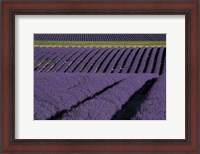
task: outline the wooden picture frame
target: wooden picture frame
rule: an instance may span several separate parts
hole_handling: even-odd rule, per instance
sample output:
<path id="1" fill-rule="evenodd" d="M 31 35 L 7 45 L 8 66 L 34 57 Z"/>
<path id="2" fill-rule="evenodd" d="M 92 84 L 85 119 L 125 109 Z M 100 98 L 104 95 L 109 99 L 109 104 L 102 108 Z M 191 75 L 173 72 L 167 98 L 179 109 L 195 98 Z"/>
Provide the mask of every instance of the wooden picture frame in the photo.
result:
<path id="1" fill-rule="evenodd" d="M 1 78 L 2 90 L 1 94 L 2 96 L 2 144 L 3 142 L 2 152 L 73 152 L 153 152 L 159 152 L 196 153 L 200 152 L 198 141 L 199 132 L 198 125 L 200 122 L 198 117 L 200 111 L 198 101 L 199 86 L 198 79 L 199 70 L 198 49 L 198 24 L 199 20 L 198 11 L 198 1 L 164 1 L 155 2 L 151 0 L 147 2 L 129 1 L 118 1 L 106 2 L 102 1 L 90 2 L 85 1 L 69 2 L 47 1 L 32 1 L 28 2 L 14 1 L 5 1 L 1 2 L 2 8 L 2 48 L 1 52 L 2 60 L 1 66 L 2 68 L 2 80 Z M 186 108 L 185 113 L 185 139 L 119 139 L 109 139 L 56 139 L 50 140 L 44 139 L 40 140 L 34 139 L 15 139 L 15 15 L 54 15 L 54 14 L 58 15 L 62 14 L 79 15 L 157 15 L 185 15 L 186 18 L 185 27 L 186 60 L 185 69 L 186 100 L 185 105 Z"/>

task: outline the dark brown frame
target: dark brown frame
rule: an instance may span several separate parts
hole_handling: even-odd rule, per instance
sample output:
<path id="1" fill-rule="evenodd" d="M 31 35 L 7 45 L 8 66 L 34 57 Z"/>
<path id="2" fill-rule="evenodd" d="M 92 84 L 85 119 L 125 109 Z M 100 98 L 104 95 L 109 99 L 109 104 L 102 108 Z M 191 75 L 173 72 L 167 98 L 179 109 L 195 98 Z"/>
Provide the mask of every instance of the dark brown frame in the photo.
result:
<path id="1" fill-rule="evenodd" d="M 200 153 L 200 149 L 198 145 L 198 126 L 199 122 L 198 113 L 200 109 L 198 109 L 198 95 L 199 91 L 198 89 L 199 85 L 198 78 L 199 69 L 198 60 L 198 14 L 198 0 L 187 0 L 183 1 L 179 0 L 176 1 L 170 0 L 165 1 L 151 0 L 147 2 L 138 2 L 133 0 L 125 1 L 117 0 L 108 2 L 104 1 L 95 2 L 83 1 L 72 2 L 50 1 L 43 0 L 39 1 L 27 2 L 17 1 L 6 1 L 2 2 L 2 25 L 3 23 L 2 34 L 3 38 L 2 45 L 2 62 L 1 67 L 3 72 L 1 81 L 2 87 L 2 115 L 2 139 L 3 145 L 2 152 L 55 152 L 118 152 L 163 152 L 192 153 Z M 15 128 L 15 81 L 15 38 L 14 40 L 15 32 L 15 21 L 14 23 L 15 15 L 20 15 L 42 14 L 89 14 L 87 15 L 100 14 L 106 15 L 131 14 L 129 15 L 140 14 L 147 15 L 151 14 L 156 15 L 160 14 L 171 15 L 179 15 L 177 14 L 185 15 L 186 19 L 186 32 L 185 30 L 186 38 L 186 62 L 185 66 L 186 88 L 186 138 L 182 140 L 164 139 L 160 140 L 156 139 L 130 140 L 126 139 L 120 140 L 72 140 L 68 139 L 64 140 L 52 140 L 16 139 L 14 138 L 15 134 L 14 130 Z"/>

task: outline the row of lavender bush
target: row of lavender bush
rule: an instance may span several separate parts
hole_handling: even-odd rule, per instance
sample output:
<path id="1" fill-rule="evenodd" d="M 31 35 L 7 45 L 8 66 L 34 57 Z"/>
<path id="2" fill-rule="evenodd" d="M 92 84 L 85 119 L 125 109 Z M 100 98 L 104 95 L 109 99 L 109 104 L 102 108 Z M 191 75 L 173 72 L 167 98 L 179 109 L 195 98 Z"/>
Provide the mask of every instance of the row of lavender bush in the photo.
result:
<path id="1" fill-rule="evenodd" d="M 65 73 L 67 74 L 59 73 L 39 73 L 35 72 L 34 77 L 34 119 L 37 120 L 52 119 L 50 120 L 59 119 L 71 119 L 75 120 L 80 119 L 86 119 L 90 120 L 95 119 L 107 120 L 111 119 L 117 111 L 122 109 L 123 106 L 133 94 L 137 92 L 147 81 L 153 78 L 157 78 L 159 76 L 155 74 L 114 74 L 105 74 L 101 73 L 97 74 L 87 73 Z"/>
<path id="2" fill-rule="evenodd" d="M 166 34 L 34 34 L 34 40 L 39 41 L 166 41 Z"/>
<path id="3" fill-rule="evenodd" d="M 53 72 L 76 73 L 134 73 L 150 73 L 163 74 L 165 71 L 165 67 L 166 47 L 153 47 L 131 48 L 133 47 L 128 48 L 124 47 L 125 48 L 119 48 L 121 47 L 116 48 L 110 47 L 112 48 L 84 47 L 67 47 L 69 48 L 61 47 L 34 47 L 34 70 L 37 72 Z"/>

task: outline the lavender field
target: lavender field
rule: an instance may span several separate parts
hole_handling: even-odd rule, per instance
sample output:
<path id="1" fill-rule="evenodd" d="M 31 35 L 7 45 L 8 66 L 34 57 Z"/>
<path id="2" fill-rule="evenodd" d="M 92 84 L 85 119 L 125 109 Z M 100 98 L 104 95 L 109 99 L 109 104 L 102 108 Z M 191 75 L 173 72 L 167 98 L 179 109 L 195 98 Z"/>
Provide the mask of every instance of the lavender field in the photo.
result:
<path id="1" fill-rule="evenodd" d="M 35 34 L 34 36 L 34 40 L 51 41 L 166 41 L 166 34 L 129 34 Z"/>
<path id="2" fill-rule="evenodd" d="M 63 47 L 35 47 L 35 57 L 34 68 L 35 72 L 51 72 L 74 73 L 153 73 L 161 75 L 164 70 L 164 64 L 166 51 L 166 47 L 159 47 L 151 48 L 153 47 L 131 48 L 106 48 L 84 47 L 78 47 L 74 48 L 70 47 L 67 48 Z"/>
<path id="3" fill-rule="evenodd" d="M 89 47 L 81 46 L 74 47 L 70 46 L 66 47 L 50 46 L 36 46 L 34 49 L 34 119 L 37 120 L 166 120 L 166 47 L 164 46 L 122 47 L 99 47 L 91 46 Z M 157 34 L 153 38 L 153 35 L 143 35 L 139 36 L 125 35 L 88 35 L 77 35 L 79 36 L 57 34 L 53 35 L 38 34 L 34 36 L 35 40 L 73 40 L 78 41 L 87 39 L 91 41 L 93 40 L 98 41 L 133 40 L 147 39 L 154 40 L 165 40 L 165 36 Z"/>

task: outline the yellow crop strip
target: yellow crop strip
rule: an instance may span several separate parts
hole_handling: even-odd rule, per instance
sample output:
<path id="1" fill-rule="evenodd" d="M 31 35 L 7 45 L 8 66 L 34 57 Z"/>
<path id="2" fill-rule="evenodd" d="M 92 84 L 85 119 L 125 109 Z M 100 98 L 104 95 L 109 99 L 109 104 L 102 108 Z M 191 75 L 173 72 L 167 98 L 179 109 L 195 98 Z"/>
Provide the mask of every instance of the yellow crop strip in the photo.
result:
<path id="1" fill-rule="evenodd" d="M 162 46 L 166 47 L 166 42 L 164 41 L 112 41 L 104 42 L 94 41 L 96 42 L 90 41 L 56 41 L 34 41 L 34 46 L 37 47 L 70 47 L 68 46 L 75 47 L 136 47 L 151 46 L 153 47 L 158 46 L 158 47 Z"/>

